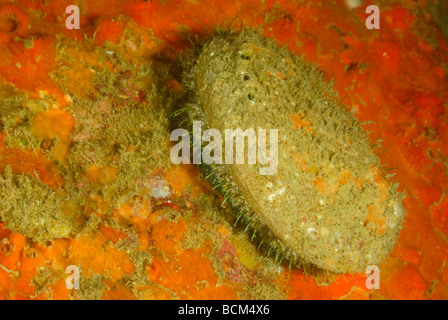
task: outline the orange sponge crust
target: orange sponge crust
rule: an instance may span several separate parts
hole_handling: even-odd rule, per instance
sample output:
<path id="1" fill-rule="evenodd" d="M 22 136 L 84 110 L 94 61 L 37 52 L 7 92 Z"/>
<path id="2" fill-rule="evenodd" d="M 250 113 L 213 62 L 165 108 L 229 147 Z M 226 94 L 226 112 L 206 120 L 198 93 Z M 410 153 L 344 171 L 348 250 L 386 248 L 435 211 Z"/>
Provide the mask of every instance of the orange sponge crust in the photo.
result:
<path id="1" fill-rule="evenodd" d="M 10 165 L 14 174 L 33 176 L 52 189 L 75 185 L 82 200 L 78 207 L 80 229 L 68 238 L 38 242 L 6 227 L 6 222 L 0 222 L 0 299 L 173 299 L 177 298 L 380 299 L 448 299 L 448 194 L 447 160 L 448 156 L 447 85 L 448 46 L 434 14 L 436 1 L 381 1 L 381 30 L 365 29 L 365 5 L 349 11 L 342 0 L 311 1 L 268 0 L 204 1 L 173 0 L 163 1 L 88 0 L 81 3 L 81 30 L 67 30 L 64 25 L 66 1 L 38 1 L 18 0 L 0 4 L 0 110 L 8 99 L 19 96 L 30 102 L 36 99 L 54 102 L 38 124 L 40 138 L 23 129 L 33 121 L 19 123 L 1 115 L 0 127 L 0 174 Z M 148 191 L 128 199 L 120 206 L 112 206 L 99 191 L 104 183 L 116 183 L 110 163 L 96 165 L 98 169 L 87 179 L 85 169 L 75 180 L 60 161 L 72 154 L 75 139 L 86 139 L 96 123 L 75 121 L 76 135 L 69 135 L 70 120 L 61 109 L 72 106 L 74 100 L 88 102 L 105 82 L 93 81 L 107 69 L 117 76 L 107 81 L 109 94 L 102 94 L 101 114 L 107 114 L 112 102 L 126 107 L 148 101 L 166 108 L 165 115 L 155 123 L 162 123 L 172 107 L 152 98 L 151 93 L 166 86 L 176 94 L 180 93 L 176 58 L 179 50 L 191 47 L 190 39 L 205 39 L 212 28 L 218 25 L 229 25 L 233 19 L 235 26 L 259 26 L 265 36 L 271 36 L 295 53 L 320 66 L 326 80 L 331 80 L 343 103 L 350 106 L 358 120 L 373 122 L 366 125 L 372 145 L 379 139 L 383 141 L 378 150 L 384 168 L 408 195 L 403 204 L 408 214 L 397 245 L 380 265 L 381 289 L 371 291 L 366 288 L 364 273 L 332 277 L 308 276 L 301 271 L 282 268 L 258 252 L 247 234 L 229 224 L 228 211 L 216 209 L 223 199 L 215 199 L 195 169 L 154 162 L 151 167 L 153 176 L 140 182 Z M 135 81 L 136 72 L 129 72 L 129 65 L 137 66 L 149 62 L 156 64 L 158 83 Z M 80 268 L 81 290 L 68 290 L 65 284 L 66 267 L 74 264 Z M 18 131 L 30 134 L 34 140 L 49 140 L 34 151 L 13 136 Z M 288 154 L 299 170 L 314 170 L 309 164 L 310 154 Z M 352 175 L 342 174 L 319 186 L 325 191 L 352 179 Z M 169 154 L 168 136 L 160 146 L 160 155 Z M 383 220 L 374 210 L 368 218 L 380 226 Z M 267 69 L 271 77 L 288 77 L 287 73 L 279 74 Z M 53 151 L 54 143 L 60 143 L 62 154 Z M 296 130 L 306 129 L 308 125 L 300 120 Z M 169 73 L 162 67 L 164 62 L 172 66 Z M 119 92 L 109 89 L 117 85 L 125 90 Z M 160 124 L 151 129 L 155 133 L 161 130 Z M 153 194 L 166 197 L 147 197 L 155 189 Z M 362 180 L 353 182 L 362 188 Z M 118 62 L 124 56 L 124 66 Z M 10 146 L 12 140 L 20 143 Z"/>

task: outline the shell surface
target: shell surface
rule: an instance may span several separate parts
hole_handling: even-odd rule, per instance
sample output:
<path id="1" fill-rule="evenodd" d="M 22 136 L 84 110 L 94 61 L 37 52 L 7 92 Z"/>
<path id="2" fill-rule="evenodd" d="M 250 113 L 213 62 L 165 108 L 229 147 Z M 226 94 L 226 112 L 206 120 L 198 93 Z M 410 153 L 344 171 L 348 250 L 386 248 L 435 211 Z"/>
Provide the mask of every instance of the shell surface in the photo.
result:
<path id="1" fill-rule="evenodd" d="M 402 195 L 397 192 L 397 186 L 389 182 L 380 168 L 380 162 L 368 140 L 367 135 L 354 115 L 341 105 L 331 86 L 323 81 L 318 70 L 309 63 L 282 48 L 272 39 L 266 38 L 249 28 L 237 33 L 230 32 L 215 36 L 202 45 L 186 73 L 184 81 L 191 110 L 189 117 L 193 120 L 201 120 L 206 127 L 218 129 L 224 136 L 225 129 L 278 129 L 278 169 L 274 175 L 260 175 L 259 169 L 267 166 L 259 164 L 231 164 L 213 165 L 206 170 L 213 179 L 217 188 L 229 202 L 240 220 L 254 228 L 254 233 L 261 233 L 261 240 L 267 238 L 272 249 L 299 265 L 310 265 L 333 272 L 363 272 L 366 266 L 379 263 L 395 245 L 400 230 L 404 213 L 401 203 Z"/>

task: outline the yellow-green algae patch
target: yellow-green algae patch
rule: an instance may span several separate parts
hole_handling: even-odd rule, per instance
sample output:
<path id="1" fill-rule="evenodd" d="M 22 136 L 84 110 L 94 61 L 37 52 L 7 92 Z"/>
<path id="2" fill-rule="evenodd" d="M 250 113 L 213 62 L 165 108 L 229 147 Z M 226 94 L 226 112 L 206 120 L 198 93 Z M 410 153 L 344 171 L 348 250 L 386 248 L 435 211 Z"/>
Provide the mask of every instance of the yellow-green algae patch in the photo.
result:
<path id="1" fill-rule="evenodd" d="M 79 50 L 87 50 L 93 61 L 98 61 L 97 65 L 85 62 L 85 67 L 92 71 L 91 87 L 87 88 L 88 98 L 74 93 L 71 97 L 72 101 L 67 110 L 73 115 L 75 122 L 71 148 L 68 158 L 67 174 L 86 190 L 99 196 L 107 202 L 111 208 L 117 208 L 120 204 L 129 203 L 136 197 L 145 197 L 151 193 L 151 176 L 156 171 L 165 169 L 170 165 L 168 148 L 169 136 L 167 110 L 174 99 L 169 96 L 163 87 L 166 80 L 164 77 L 157 78 L 154 73 L 154 65 L 146 62 L 132 63 L 123 57 L 123 48 L 107 45 L 100 48 L 85 46 Z M 59 50 L 61 66 L 69 62 L 74 64 L 76 51 L 71 48 L 72 44 L 63 43 Z M 68 82 L 61 68 L 52 75 L 64 84 Z"/>
<path id="2" fill-rule="evenodd" d="M 0 176 L 0 217 L 6 223 L 6 227 L 11 230 L 20 233 L 37 241 L 42 241 L 57 238 L 69 238 L 79 227 L 72 215 L 68 213 L 72 210 L 65 204 L 65 198 L 35 178 L 24 174 L 13 174 L 11 167 L 9 165 L 5 170 L 4 174 Z"/>
<path id="3" fill-rule="evenodd" d="M 0 101 L 0 128 L 5 134 L 5 141 L 10 148 L 15 148 L 36 150 L 40 148 L 43 140 L 35 135 L 31 129 L 31 124 L 35 116 L 40 112 L 48 109 L 49 101 L 32 99 L 27 99 L 23 96 L 18 95 L 6 97 L 0 93 L 1 100 Z"/>

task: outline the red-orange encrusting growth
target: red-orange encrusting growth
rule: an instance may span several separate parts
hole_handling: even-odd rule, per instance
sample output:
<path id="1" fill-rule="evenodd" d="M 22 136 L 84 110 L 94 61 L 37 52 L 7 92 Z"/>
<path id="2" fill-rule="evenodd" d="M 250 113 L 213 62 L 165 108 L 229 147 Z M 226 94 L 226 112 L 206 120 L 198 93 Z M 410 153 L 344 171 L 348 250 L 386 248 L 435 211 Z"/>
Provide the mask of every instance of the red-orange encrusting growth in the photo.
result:
<path id="1" fill-rule="evenodd" d="M 433 1 L 381 1 L 381 30 L 371 31 L 365 28 L 365 5 L 349 11 L 342 0 L 321 1 L 295 2 L 287 0 L 209 1 L 170 0 L 166 1 L 120 0 L 89 0 L 81 2 L 81 30 L 67 30 L 64 23 L 66 7 L 71 1 L 18 1 L 0 3 L 0 94 L 4 94 L 3 83 L 10 83 L 20 92 L 34 98 L 55 99 L 58 106 L 37 116 L 34 133 L 43 138 L 57 140 L 57 149 L 50 153 L 7 147 L 4 133 L 0 133 L 0 173 L 9 165 L 15 173 L 37 174 L 43 183 L 54 188 L 64 185 L 63 172 L 59 166 L 70 152 L 73 121 L 62 108 L 72 103 L 67 95 L 88 99 L 95 85 L 92 79 L 103 65 L 86 45 L 76 56 L 68 70 L 61 70 L 66 61 L 58 61 L 58 46 L 64 38 L 78 39 L 79 43 L 92 42 L 97 46 L 119 46 L 125 37 L 133 36 L 125 53 L 136 63 L 150 60 L 158 63 L 191 46 L 189 39 L 203 38 L 217 25 L 228 25 L 233 19 L 236 30 L 240 25 L 261 27 L 264 35 L 271 36 L 294 52 L 319 65 L 326 80 L 332 79 L 341 99 L 361 121 L 374 121 L 366 126 L 373 145 L 378 138 L 383 140 L 379 153 L 386 173 L 397 173 L 391 180 L 399 183 L 409 196 L 403 202 L 408 214 L 397 245 L 381 266 L 381 288 L 372 292 L 365 288 L 365 274 L 347 275 L 326 279 L 306 275 L 300 270 L 274 272 L 263 270 L 268 259 L 251 261 L 249 250 L 253 245 L 225 222 L 210 214 L 214 206 L 207 202 L 208 187 L 197 178 L 199 172 L 192 166 L 172 166 L 162 174 L 170 189 L 170 198 L 132 199 L 119 208 L 112 208 L 97 194 L 89 194 L 88 200 L 98 205 L 84 214 L 95 224 L 71 238 L 36 243 L 20 234 L 6 229 L 4 222 L 0 222 L 0 299 L 66 299 L 77 295 L 65 287 L 65 268 L 71 264 L 81 265 L 82 280 L 102 287 L 95 297 L 106 299 L 169 299 L 173 298 L 230 299 L 241 297 L 257 283 L 272 284 L 275 292 L 292 299 L 448 299 L 448 177 L 446 172 L 448 155 L 447 85 L 448 46 L 441 30 L 430 16 L 428 6 Z M 117 171 L 109 167 L 93 166 L 84 176 L 87 182 L 101 186 L 115 180 Z M 318 191 L 331 193 L 352 179 L 350 172 L 343 172 L 332 181 L 315 180 Z M 291 115 L 291 125 L 312 135 L 311 123 L 306 122 L 303 115 Z M 314 170 L 307 165 L 312 155 L 290 153 L 299 170 Z M 382 228 L 385 221 L 373 206 L 367 219 Z M 167 82 L 173 93 L 181 90 L 176 79 Z M 61 79 L 53 77 L 56 69 L 67 78 L 64 89 Z M 251 297 L 273 290 L 262 286 Z M 125 104 L 132 98 L 124 94 L 118 99 Z M 268 74 L 282 80 L 290 74 Z M 358 179 L 356 186 L 361 189 L 364 182 Z M 245 264 L 254 270 L 251 274 Z"/>
<path id="2" fill-rule="evenodd" d="M 28 18 L 25 12 L 17 6 L 13 4 L 10 3 L 6 4 L 0 4 L 0 43 L 5 43 L 9 40 L 17 36 L 21 37 L 25 35 L 28 30 L 29 22 Z"/>

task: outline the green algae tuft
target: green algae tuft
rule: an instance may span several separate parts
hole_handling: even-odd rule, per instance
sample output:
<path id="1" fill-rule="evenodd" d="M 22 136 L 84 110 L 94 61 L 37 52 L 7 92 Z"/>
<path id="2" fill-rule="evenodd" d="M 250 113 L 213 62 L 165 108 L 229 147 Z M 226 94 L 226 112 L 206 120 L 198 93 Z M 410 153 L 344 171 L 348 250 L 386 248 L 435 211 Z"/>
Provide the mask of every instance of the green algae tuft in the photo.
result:
<path id="1" fill-rule="evenodd" d="M 24 174 L 13 174 L 11 167 L 7 167 L 3 175 L 0 175 L 0 210 L 0 218 L 6 223 L 6 227 L 11 230 L 22 234 L 36 241 L 43 241 L 58 238 L 68 238 L 80 228 L 75 219 L 63 196 L 42 183 L 37 179 Z"/>

